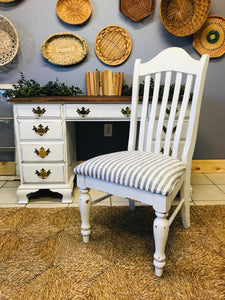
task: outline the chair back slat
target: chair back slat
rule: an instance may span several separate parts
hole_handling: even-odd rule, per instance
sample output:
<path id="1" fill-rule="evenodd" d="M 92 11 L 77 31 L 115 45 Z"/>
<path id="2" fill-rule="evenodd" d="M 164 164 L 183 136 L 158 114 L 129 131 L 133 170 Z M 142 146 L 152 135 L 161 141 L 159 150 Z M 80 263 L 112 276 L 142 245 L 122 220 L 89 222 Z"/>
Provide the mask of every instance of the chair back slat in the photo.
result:
<path id="1" fill-rule="evenodd" d="M 166 155 L 171 155 L 175 158 L 179 158 L 190 165 L 196 139 L 198 122 L 205 78 L 209 60 L 209 55 L 203 55 L 200 60 L 196 60 L 189 56 L 185 50 L 177 47 L 173 47 L 164 50 L 151 60 L 142 64 L 141 59 L 136 60 L 134 69 L 132 95 L 131 114 L 128 151 L 136 150 L 136 145 L 138 145 L 137 149 L 141 151 L 162 152 Z M 141 111 L 139 132 L 137 134 L 138 122 L 139 87 L 140 79 L 144 77 L 144 94 L 142 100 L 142 111 Z M 191 104 L 191 109 L 189 121 L 185 118 L 189 101 Z M 185 86 L 183 97 L 181 100 L 181 88 L 183 84 Z M 184 119 L 187 126 L 187 133 L 184 137 Z M 154 86 L 150 93 L 152 87 L 151 78 L 154 79 Z M 170 111 L 168 111 L 168 102 L 170 106 Z M 184 146 L 181 147 L 181 139 Z M 171 97 L 171 90 L 173 90 L 172 97 Z M 138 137 L 138 144 L 135 138 Z M 174 89 L 171 88 L 174 83 Z"/>
<path id="2" fill-rule="evenodd" d="M 170 89 L 172 72 L 170 71 L 168 72 L 166 72 L 165 79 L 165 83 L 163 93 L 162 101 L 160 109 L 159 117 L 158 121 L 156 134 L 155 147 L 154 152 L 156 153 L 160 153 L 162 137 L 164 121 L 165 119 L 166 111 L 169 95 L 169 91 Z"/>
<path id="3" fill-rule="evenodd" d="M 148 76 L 145 76 L 144 89 L 143 100 L 141 114 L 141 120 L 139 134 L 139 138 L 138 149 L 139 151 L 143 151 L 144 149 L 145 133 L 145 129 L 146 127 L 148 110 L 149 100 L 150 81 L 150 75 L 146 75 Z"/>
<path id="4" fill-rule="evenodd" d="M 180 143 L 181 134 L 185 117 L 186 111 L 190 97 L 192 84 L 193 80 L 193 76 L 192 74 L 188 74 L 186 79 L 184 95 L 183 97 L 178 119 L 175 134 L 174 141 L 172 151 L 172 157 L 177 158 L 178 156 L 178 151 Z"/>
<path id="5" fill-rule="evenodd" d="M 175 82 L 174 92 L 172 100 L 172 102 L 169 113 L 169 117 L 166 134 L 164 148 L 164 153 L 165 155 L 169 155 L 170 153 L 170 147 L 172 136 L 173 131 L 175 127 L 174 123 L 177 111 L 178 111 L 178 103 L 180 92 L 181 83 L 182 79 L 182 74 L 181 72 L 177 72 Z"/>
<path id="6" fill-rule="evenodd" d="M 153 93 L 152 102 L 150 108 L 149 125 L 148 123 L 147 133 L 146 140 L 147 138 L 146 144 L 146 148 L 144 149 L 148 152 L 152 151 L 153 134 L 154 130 L 155 121 L 157 112 L 157 108 L 159 95 L 160 86 L 161 78 L 161 74 L 160 72 L 155 74 L 154 89 Z"/>

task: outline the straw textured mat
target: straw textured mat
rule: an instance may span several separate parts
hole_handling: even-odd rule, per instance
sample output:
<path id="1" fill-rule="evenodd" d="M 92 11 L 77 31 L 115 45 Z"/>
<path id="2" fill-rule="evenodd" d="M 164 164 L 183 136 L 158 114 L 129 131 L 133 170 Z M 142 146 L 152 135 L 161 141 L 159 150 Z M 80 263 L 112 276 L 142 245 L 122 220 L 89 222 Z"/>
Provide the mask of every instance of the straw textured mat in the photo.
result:
<path id="1" fill-rule="evenodd" d="M 184 230 L 179 216 L 171 226 L 166 253 L 168 257 L 164 274 L 161 279 L 155 277 L 152 262 L 154 248 L 152 232 L 153 212 L 151 208 L 137 207 L 133 213 L 126 207 L 93 207 L 92 212 L 93 235 L 89 244 L 82 244 L 80 234 L 80 220 L 78 208 L 56 208 L 52 209 L 18 208 L 4 208 L 0 210 L 0 299 L 122 299 L 126 300 L 137 299 L 194 299 L 225 299 L 225 234 L 224 225 L 225 213 L 224 206 L 208 206 L 204 207 L 191 207 L 191 228 Z"/>

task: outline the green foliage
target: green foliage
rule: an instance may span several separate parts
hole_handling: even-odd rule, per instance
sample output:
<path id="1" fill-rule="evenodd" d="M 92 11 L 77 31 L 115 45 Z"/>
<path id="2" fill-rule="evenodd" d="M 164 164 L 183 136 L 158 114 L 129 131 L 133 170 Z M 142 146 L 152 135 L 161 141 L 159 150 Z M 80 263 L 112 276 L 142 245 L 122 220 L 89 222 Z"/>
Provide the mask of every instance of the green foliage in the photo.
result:
<path id="1" fill-rule="evenodd" d="M 13 98 L 41 96 L 76 96 L 77 94 L 81 94 L 82 92 L 79 87 L 74 87 L 73 85 L 68 87 L 64 83 L 60 83 L 57 78 L 55 82 L 51 81 L 50 81 L 46 84 L 44 86 L 40 86 L 40 84 L 36 81 L 32 79 L 27 80 L 22 72 L 20 72 L 21 77 L 18 81 L 18 84 L 13 85 L 13 89 L 9 90 L 6 91 L 3 95 L 4 97 Z"/>
<path id="2" fill-rule="evenodd" d="M 125 96 L 131 96 L 132 94 L 132 86 L 124 85 L 122 87 L 122 95 Z M 153 78 L 151 78 L 150 83 L 149 96 L 152 97 L 153 95 L 154 86 L 154 82 Z M 144 92 L 144 83 L 140 83 L 139 88 L 139 96 L 143 96 Z M 171 84 L 169 92 L 169 97 L 172 97 L 174 92 L 175 84 Z M 159 98 L 162 98 L 164 89 L 164 85 L 162 84 L 159 89 Z M 179 97 L 182 98 L 184 94 L 185 86 L 183 85 L 181 85 L 180 89 L 180 93 Z M 192 95 L 191 96 L 192 98 Z"/>

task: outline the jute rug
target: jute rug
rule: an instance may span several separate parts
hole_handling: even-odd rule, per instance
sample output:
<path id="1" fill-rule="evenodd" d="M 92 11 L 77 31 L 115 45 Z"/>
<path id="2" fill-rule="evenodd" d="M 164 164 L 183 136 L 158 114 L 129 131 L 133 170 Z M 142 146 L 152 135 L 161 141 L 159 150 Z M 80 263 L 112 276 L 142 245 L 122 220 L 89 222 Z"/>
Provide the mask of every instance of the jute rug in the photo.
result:
<path id="1" fill-rule="evenodd" d="M 154 214 L 151 207 L 138 207 L 131 213 L 127 207 L 92 207 L 92 237 L 89 244 L 84 244 L 81 239 L 80 232 L 80 218 L 78 208 L 56 208 L 52 209 L 20 208 L 1 208 L 0 213 L 0 299 L 101 299 L 106 300 L 157 299 L 205 299 L 225 299 L 225 230 L 224 223 L 225 211 L 224 206 L 207 206 L 203 207 L 191 207 L 191 215 L 192 227 L 184 230 L 179 215 L 170 228 L 168 243 L 166 250 L 167 264 L 162 278 L 155 277 L 152 263 L 154 248 L 152 229 Z"/>

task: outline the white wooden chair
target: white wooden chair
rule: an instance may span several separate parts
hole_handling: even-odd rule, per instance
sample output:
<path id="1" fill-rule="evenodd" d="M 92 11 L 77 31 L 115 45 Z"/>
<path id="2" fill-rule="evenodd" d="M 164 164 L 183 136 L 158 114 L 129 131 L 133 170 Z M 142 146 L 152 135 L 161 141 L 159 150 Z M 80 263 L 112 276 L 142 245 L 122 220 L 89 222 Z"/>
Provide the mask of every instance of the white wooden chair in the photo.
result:
<path id="1" fill-rule="evenodd" d="M 80 190 L 79 204 L 82 222 L 81 231 L 84 242 L 88 242 L 91 231 L 89 216 L 91 204 L 89 189 L 92 188 L 106 192 L 108 195 L 91 202 L 93 204 L 106 198 L 113 194 L 121 197 L 125 197 L 144 204 L 153 206 L 156 216 L 153 226 L 155 244 L 154 263 L 156 276 L 161 276 L 165 265 L 165 248 L 170 225 L 181 208 L 184 228 L 190 227 L 190 185 L 191 163 L 196 138 L 201 102 L 209 56 L 204 54 L 199 61 L 190 57 L 184 49 L 173 47 L 164 50 L 151 60 L 144 63 L 137 59 L 134 67 L 130 126 L 128 150 L 95 157 L 77 166 L 74 171 L 77 175 L 77 183 Z M 182 130 L 188 102 L 192 103 L 186 137 L 182 146 L 180 142 Z M 178 193 L 180 191 L 180 201 L 172 215 L 167 219 L 173 201 Z M 143 100 L 139 103 L 139 85 L 141 77 L 144 77 L 144 91 Z M 152 100 L 149 105 L 150 78 L 154 78 L 154 89 Z M 169 102 L 169 91 L 174 79 L 174 90 L 171 102 Z M 159 89 L 163 82 L 164 87 L 162 98 L 159 99 Z M 180 88 L 185 85 L 185 91 L 180 102 Z M 167 121 L 167 131 L 163 134 L 163 126 Z M 138 119 L 138 108 L 141 104 L 141 115 Z M 168 104 L 170 105 L 170 112 L 169 117 L 166 111 Z M 165 148 L 162 155 L 160 147 Z M 140 118 L 140 126 L 136 125 Z"/>

